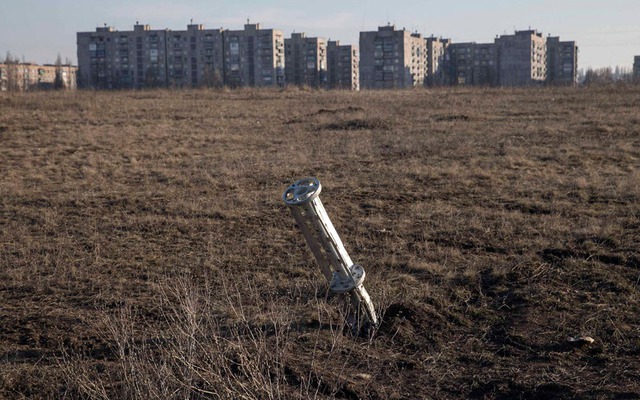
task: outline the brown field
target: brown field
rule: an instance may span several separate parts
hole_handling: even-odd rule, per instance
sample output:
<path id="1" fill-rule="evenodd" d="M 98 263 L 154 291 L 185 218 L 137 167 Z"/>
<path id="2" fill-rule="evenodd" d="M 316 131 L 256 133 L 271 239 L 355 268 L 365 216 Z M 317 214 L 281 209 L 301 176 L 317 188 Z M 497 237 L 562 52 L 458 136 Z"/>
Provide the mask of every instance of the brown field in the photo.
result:
<path id="1" fill-rule="evenodd" d="M 199 398 L 544 399 L 548 398 L 639 399 L 640 391 L 640 86 L 579 89 L 453 89 L 349 93 L 290 90 L 91 92 L 0 94 L 0 398 Z M 322 200 L 351 257 L 367 269 L 366 286 L 384 321 L 371 337 L 352 337 L 344 325 L 344 298 L 326 295 L 327 285 L 280 195 L 291 182 L 312 175 L 323 183 Z M 591 345 L 568 340 L 582 335 L 596 339 Z"/>

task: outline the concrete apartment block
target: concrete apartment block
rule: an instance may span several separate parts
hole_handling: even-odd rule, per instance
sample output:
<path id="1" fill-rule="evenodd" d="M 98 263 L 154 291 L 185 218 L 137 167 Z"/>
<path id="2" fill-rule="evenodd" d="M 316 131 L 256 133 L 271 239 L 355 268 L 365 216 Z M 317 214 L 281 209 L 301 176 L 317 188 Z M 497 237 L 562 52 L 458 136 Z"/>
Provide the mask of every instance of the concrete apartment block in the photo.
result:
<path id="1" fill-rule="evenodd" d="M 485 85 L 492 86 L 497 85 L 498 81 L 497 54 L 497 48 L 495 44 L 491 43 L 484 44 L 477 44 L 474 49 L 473 65 L 472 69 L 473 73 L 473 82 L 478 85 Z"/>
<path id="2" fill-rule="evenodd" d="M 136 24 L 133 31 L 127 31 L 121 32 L 107 26 L 97 28 L 95 32 L 77 32 L 77 51 L 79 71 L 79 83 L 83 86 L 104 89 L 126 88 L 147 86 L 156 81 L 161 80 L 166 84 L 165 68 L 158 67 L 165 64 L 166 30 L 151 30 L 149 25 Z"/>
<path id="3" fill-rule="evenodd" d="M 186 31 L 166 31 L 166 48 L 164 54 L 166 61 L 164 74 L 167 84 L 172 87 L 223 86 L 223 68 L 222 29 L 205 30 L 203 25 L 190 24 Z"/>
<path id="4" fill-rule="evenodd" d="M 478 44 L 474 42 L 467 43 L 455 43 L 448 46 L 445 56 L 445 81 L 451 85 L 462 85 L 493 86 L 498 83 L 498 72 L 497 47 L 494 43 Z"/>
<path id="5" fill-rule="evenodd" d="M 189 24 L 186 31 L 152 30 L 149 25 L 135 24 L 133 31 L 118 31 L 110 27 L 97 28 L 95 32 L 81 32 L 77 34 L 78 56 L 81 83 L 85 86 L 104 89 L 155 87 L 160 86 L 198 86 L 212 83 L 218 75 L 221 84 L 222 78 L 222 29 L 205 30 L 202 25 Z"/>
<path id="6" fill-rule="evenodd" d="M 261 29 L 258 24 L 246 24 L 244 30 L 235 31 L 218 29 L 204 29 L 203 25 L 189 24 L 186 30 L 152 30 L 149 25 L 135 24 L 133 31 L 117 31 L 107 26 L 98 28 L 93 32 L 81 32 L 77 34 L 78 56 L 81 82 L 84 86 L 105 89 L 154 87 L 219 86 L 226 84 L 230 86 L 263 86 L 282 85 L 284 81 L 284 38 L 281 30 Z"/>
<path id="7" fill-rule="evenodd" d="M 111 30 L 111 37 L 107 37 L 106 52 L 106 64 L 103 63 L 107 78 L 106 83 L 98 76 L 98 86 L 110 88 L 147 87 L 168 86 L 167 63 L 168 46 L 167 37 L 170 32 L 169 30 L 152 30 L 149 25 L 135 24 L 133 32 L 119 32 Z M 97 43 L 97 60 L 100 64 L 100 44 Z"/>
<path id="8" fill-rule="evenodd" d="M 447 48 L 452 41 L 449 39 L 444 39 L 431 36 L 432 37 L 425 38 L 427 51 L 427 57 L 426 86 L 432 87 L 435 86 L 441 86 L 446 84 L 445 65 L 445 56 Z"/>
<path id="9" fill-rule="evenodd" d="M 473 42 L 468 42 L 464 43 L 454 43 L 448 46 L 445 58 L 445 73 L 447 85 L 469 85 L 473 84 L 473 76 L 472 72 L 474 48 L 476 44 Z"/>
<path id="10" fill-rule="evenodd" d="M 327 53 L 328 73 L 327 84 L 329 88 L 345 89 L 358 91 L 360 86 L 359 79 L 359 55 L 357 47 L 352 45 L 340 45 L 340 41 L 329 41 L 327 47 Z"/>
<path id="11" fill-rule="evenodd" d="M 417 33 L 412 33 L 410 36 L 410 45 L 404 50 L 410 50 L 410 53 L 407 51 L 405 53 L 409 62 L 409 68 L 411 76 L 411 80 L 412 86 L 424 86 L 427 73 L 427 46 L 425 41 L 421 34 Z"/>
<path id="12" fill-rule="evenodd" d="M 528 30 L 524 31 L 516 31 L 514 35 L 503 35 L 495 39 L 498 53 L 498 70 L 499 84 L 502 86 L 523 86 L 541 84 L 545 83 L 547 76 L 547 54 L 546 39 L 542 37 L 542 34 L 534 30 Z"/>
<path id="13" fill-rule="evenodd" d="M 98 27 L 95 32 L 81 32 L 77 33 L 77 52 L 79 72 L 78 80 L 80 85 L 98 88 L 108 88 L 113 85 L 113 72 L 111 69 L 107 70 L 107 64 L 111 65 L 113 59 L 112 32 L 112 27 L 103 27 L 105 28 Z"/>
<path id="14" fill-rule="evenodd" d="M 426 42 L 421 35 L 404 30 L 396 30 L 394 25 L 379 27 L 377 31 L 360 32 L 360 83 L 362 88 L 371 89 L 398 88 L 407 88 L 424 85 L 427 68 L 427 59 Z"/>
<path id="15" fill-rule="evenodd" d="M 283 86 L 285 81 L 285 72 L 284 35 L 282 31 L 273 29 L 261 29 L 260 24 L 246 24 L 243 30 L 227 30 L 223 32 L 224 44 L 224 82 L 231 87 L 252 86 Z"/>
<path id="16" fill-rule="evenodd" d="M 285 79 L 287 85 L 308 86 L 314 88 L 324 87 L 327 82 L 327 46 L 326 39 L 315 37 L 306 37 L 305 33 L 292 33 L 291 38 L 285 39 Z"/>
<path id="17" fill-rule="evenodd" d="M 577 65 L 578 47 L 574 41 L 560 41 L 560 37 L 547 37 L 547 83 L 551 85 L 575 85 L 577 81 Z"/>
<path id="18" fill-rule="evenodd" d="M 639 83 L 640 83 L 640 56 L 635 56 L 634 58 L 633 71 L 633 76 L 634 82 Z"/>
<path id="19" fill-rule="evenodd" d="M 77 67 L 69 65 L 41 65 L 29 63 L 9 63 L 7 64 L 0 64 L 0 91 L 23 91 L 49 89 L 76 89 L 77 85 Z"/>
<path id="20" fill-rule="evenodd" d="M 513 35 L 504 35 L 495 39 L 494 43 L 481 44 L 473 43 L 461 43 L 449 44 L 446 48 L 444 60 L 445 68 L 445 83 L 452 85 L 480 85 L 523 86 L 540 84 L 569 85 L 576 83 L 577 73 L 577 59 L 578 49 L 575 42 L 569 41 L 561 41 L 556 37 L 543 38 L 541 34 L 532 30 L 518 31 Z"/>

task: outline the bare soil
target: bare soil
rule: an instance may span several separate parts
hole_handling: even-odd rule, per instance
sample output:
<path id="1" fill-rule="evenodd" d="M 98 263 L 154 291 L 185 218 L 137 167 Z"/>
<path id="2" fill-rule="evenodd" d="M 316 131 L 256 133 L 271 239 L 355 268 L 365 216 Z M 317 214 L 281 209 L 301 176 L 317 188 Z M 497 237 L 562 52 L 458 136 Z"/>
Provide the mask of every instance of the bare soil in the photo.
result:
<path id="1" fill-rule="evenodd" d="M 154 398 L 589 399 L 640 399 L 640 86 L 547 89 L 454 89 L 349 93 L 288 90 L 0 93 L 0 398 Z M 366 286 L 383 319 L 380 328 L 367 337 L 352 336 L 344 323 L 345 300 L 327 293 L 327 285 L 280 195 L 291 182 L 308 175 L 323 182 L 322 200 L 352 259 L 367 269 Z"/>

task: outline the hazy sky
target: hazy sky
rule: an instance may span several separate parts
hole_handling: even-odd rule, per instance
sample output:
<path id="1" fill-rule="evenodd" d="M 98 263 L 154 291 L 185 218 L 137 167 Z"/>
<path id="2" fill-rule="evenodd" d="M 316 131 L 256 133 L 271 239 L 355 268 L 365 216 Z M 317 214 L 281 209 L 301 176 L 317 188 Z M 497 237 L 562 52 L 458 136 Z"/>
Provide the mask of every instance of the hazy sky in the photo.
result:
<path id="1" fill-rule="evenodd" d="M 560 36 L 562 40 L 576 40 L 579 47 L 579 67 L 631 66 L 634 55 L 640 55 L 640 0 L 479 0 L 421 1 L 389 0 L 357 1 L 341 0 L 307 1 L 279 0 L 264 2 L 255 0 L 245 1 L 188 0 L 180 1 L 155 0 L 0 0 L 0 56 L 3 60 L 7 50 L 25 60 L 40 63 L 53 63 L 58 54 L 76 63 L 76 32 L 91 31 L 105 23 L 119 30 L 131 30 L 137 20 L 156 29 L 185 30 L 190 19 L 209 28 L 241 29 L 248 18 L 264 27 L 282 29 L 287 37 L 293 32 L 306 32 L 308 36 L 320 36 L 350 44 L 358 44 L 358 33 L 363 30 L 376 30 L 378 25 L 394 24 L 399 28 L 414 30 L 424 34 L 452 38 L 454 42 L 475 41 L 479 43 L 492 42 L 496 35 L 532 28 L 537 29 L 545 35 Z"/>

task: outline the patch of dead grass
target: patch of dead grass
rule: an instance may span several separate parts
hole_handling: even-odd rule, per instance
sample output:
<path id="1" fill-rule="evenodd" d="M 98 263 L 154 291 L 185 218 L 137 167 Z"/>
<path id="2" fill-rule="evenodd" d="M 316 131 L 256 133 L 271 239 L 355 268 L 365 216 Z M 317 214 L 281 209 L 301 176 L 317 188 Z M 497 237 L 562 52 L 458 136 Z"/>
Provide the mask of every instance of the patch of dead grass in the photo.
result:
<path id="1" fill-rule="evenodd" d="M 222 90 L 0 94 L 0 348 L 0 397 L 133 397 L 151 394 L 161 397 L 336 398 L 411 398 L 418 394 L 434 398 L 581 397 L 623 397 L 638 390 L 639 300 L 640 189 L 637 88 L 473 89 L 432 90 L 349 93 L 296 90 Z M 369 291 L 384 320 L 382 329 L 370 340 L 343 334 L 343 298 L 330 296 L 280 195 L 289 183 L 308 174 L 323 182 L 323 202 L 354 261 L 366 266 Z M 583 349 L 566 345 L 567 336 L 590 335 L 597 341 Z"/>

